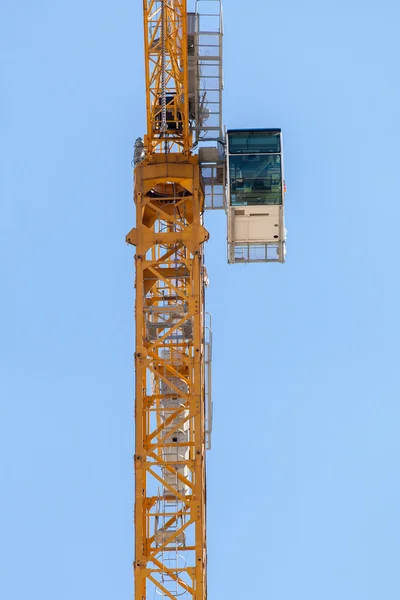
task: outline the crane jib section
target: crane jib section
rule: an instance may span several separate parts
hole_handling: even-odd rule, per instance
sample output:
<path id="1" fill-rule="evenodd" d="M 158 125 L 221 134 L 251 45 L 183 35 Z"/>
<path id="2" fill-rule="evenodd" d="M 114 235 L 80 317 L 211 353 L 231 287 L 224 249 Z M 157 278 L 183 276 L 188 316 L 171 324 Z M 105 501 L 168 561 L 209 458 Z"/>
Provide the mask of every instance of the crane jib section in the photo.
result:
<path id="1" fill-rule="evenodd" d="M 135 416 L 136 434 L 134 463 L 135 467 L 135 600 L 152 600 L 159 595 L 164 600 L 190 599 L 204 600 L 206 596 L 205 497 L 205 390 L 204 289 L 203 244 L 209 238 L 201 219 L 204 199 L 197 156 L 170 155 L 154 154 L 151 164 L 141 163 L 135 168 L 134 198 L 136 206 L 136 226 L 127 236 L 127 242 L 135 246 L 136 286 L 135 316 L 136 322 L 135 372 L 136 382 Z"/>

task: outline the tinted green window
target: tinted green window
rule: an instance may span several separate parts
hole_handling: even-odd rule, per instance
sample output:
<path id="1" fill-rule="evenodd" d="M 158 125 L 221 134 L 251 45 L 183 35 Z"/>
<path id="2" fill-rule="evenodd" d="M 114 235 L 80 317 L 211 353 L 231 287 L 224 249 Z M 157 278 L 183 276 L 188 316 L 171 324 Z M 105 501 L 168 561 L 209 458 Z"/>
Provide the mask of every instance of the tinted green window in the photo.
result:
<path id="1" fill-rule="evenodd" d="M 280 140 L 280 131 L 244 131 L 228 133 L 229 139 L 229 153 L 233 154 L 252 153 L 281 153 Z"/>
<path id="2" fill-rule="evenodd" d="M 280 154 L 273 154 L 267 155 L 259 155 L 229 156 L 230 196 L 232 205 L 255 205 L 259 204 L 272 205 L 278 205 L 282 204 L 282 187 L 281 158 Z"/>

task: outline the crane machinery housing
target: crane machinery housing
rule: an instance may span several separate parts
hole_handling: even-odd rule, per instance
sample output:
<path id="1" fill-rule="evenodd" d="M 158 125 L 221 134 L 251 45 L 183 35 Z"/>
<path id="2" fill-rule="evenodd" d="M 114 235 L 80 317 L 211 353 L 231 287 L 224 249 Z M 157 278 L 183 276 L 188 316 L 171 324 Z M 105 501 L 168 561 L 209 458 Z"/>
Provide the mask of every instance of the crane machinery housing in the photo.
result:
<path id="1" fill-rule="evenodd" d="M 211 383 L 211 320 L 205 309 L 205 290 L 208 280 L 203 258 L 203 246 L 209 236 L 204 224 L 204 210 L 223 209 L 227 216 L 227 251 L 229 263 L 258 262 L 285 262 L 284 189 L 281 130 L 277 129 L 224 129 L 222 121 L 222 8 L 220 0 L 197 0 L 189 12 L 186 0 L 143 0 L 146 105 L 147 109 L 147 131 L 145 137 L 136 139 L 134 153 L 134 201 L 136 209 L 136 225 L 125 238 L 135 249 L 135 323 L 135 553 L 134 564 L 135 600 L 149 600 L 159 596 L 164 600 L 206 600 L 206 498 L 205 453 L 211 446 L 212 412 Z"/>

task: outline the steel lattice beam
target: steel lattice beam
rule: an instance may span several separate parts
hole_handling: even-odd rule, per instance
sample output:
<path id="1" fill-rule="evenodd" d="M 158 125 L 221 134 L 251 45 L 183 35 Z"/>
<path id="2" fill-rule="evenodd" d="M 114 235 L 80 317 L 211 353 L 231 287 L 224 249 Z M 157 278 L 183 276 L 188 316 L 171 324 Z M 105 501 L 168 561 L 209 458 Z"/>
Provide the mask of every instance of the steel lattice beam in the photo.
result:
<path id="1" fill-rule="evenodd" d="M 152 164 L 140 163 L 135 170 L 136 227 L 127 235 L 127 242 L 136 246 L 136 301 L 135 305 L 136 335 L 135 363 L 136 375 L 135 416 L 136 420 L 135 465 L 135 600 L 154 599 L 154 590 L 164 599 L 176 600 L 184 594 L 186 599 L 205 600 L 206 592 L 205 503 L 205 413 L 204 390 L 204 271 L 202 246 L 209 236 L 202 224 L 203 194 L 197 157 L 188 158 L 179 153 L 166 156 L 154 154 Z"/>
<path id="2" fill-rule="evenodd" d="M 186 0 L 144 0 L 144 33 L 146 93 L 147 113 L 147 136 L 145 136 L 145 146 L 149 155 L 155 153 L 182 152 L 188 156 L 192 145 L 192 138 L 189 128 L 188 100 L 187 19 Z"/>

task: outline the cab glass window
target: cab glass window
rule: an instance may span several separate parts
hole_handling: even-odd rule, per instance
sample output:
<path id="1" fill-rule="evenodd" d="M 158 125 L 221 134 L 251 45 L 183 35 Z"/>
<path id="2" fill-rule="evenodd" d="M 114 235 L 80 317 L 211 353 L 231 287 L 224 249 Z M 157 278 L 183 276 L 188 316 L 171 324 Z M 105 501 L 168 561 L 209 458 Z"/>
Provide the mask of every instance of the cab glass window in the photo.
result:
<path id="1" fill-rule="evenodd" d="M 259 153 L 281 153 L 280 140 L 280 131 L 255 131 L 242 131 L 229 133 L 229 153 L 232 154 Z"/>
<path id="2" fill-rule="evenodd" d="M 282 185 L 281 158 L 280 154 L 262 155 L 238 155 L 229 157 L 229 170 L 230 192 L 231 204 L 236 206 L 245 205 L 278 205 L 282 204 Z"/>

